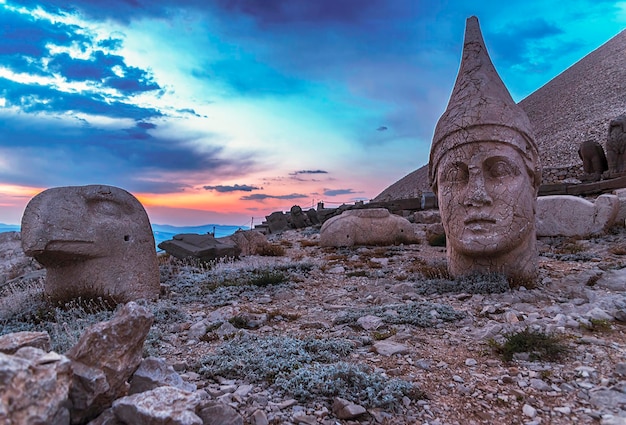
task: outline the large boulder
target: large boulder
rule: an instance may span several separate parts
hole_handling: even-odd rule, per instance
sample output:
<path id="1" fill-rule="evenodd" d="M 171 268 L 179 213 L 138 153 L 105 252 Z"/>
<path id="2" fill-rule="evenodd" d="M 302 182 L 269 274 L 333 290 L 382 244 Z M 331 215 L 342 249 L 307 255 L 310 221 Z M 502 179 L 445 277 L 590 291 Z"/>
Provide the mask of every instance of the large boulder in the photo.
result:
<path id="1" fill-rule="evenodd" d="M 281 211 L 276 211 L 267 216 L 266 217 L 266 222 L 268 226 L 271 233 L 279 233 L 285 230 L 289 230 L 291 227 L 288 220 L 286 215 Z"/>
<path id="2" fill-rule="evenodd" d="M 150 311 L 134 302 L 130 302 L 117 312 L 111 320 L 97 323 L 84 331 L 76 345 L 68 351 L 67 356 L 73 361 L 72 366 L 74 374 L 70 396 L 73 406 L 71 413 L 72 423 L 83 423 L 94 418 L 111 405 L 116 399 L 125 395 L 128 386 L 127 382 L 142 360 L 143 345 L 154 318 Z"/>
<path id="3" fill-rule="evenodd" d="M 614 222 L 619 210 L 619 201 L 617 196 L 605 194 L 598 197 L 594 203 L 579 197 L 568 195 L 558 195 L 538 197 L 536 218 L 537 236 L 554 236 L 583 237 L 602 233 L 611 226 Z"/>
<path id="4" fill-rule="evenodd" d="M 48 352 L 32 347 L 22 347 L 14 355 L 0 354 L 0 424 L 35 424 L 70 425 L 70 416 L 67 407 L 69 390 L 72 379 L 71 361 L 66 357 L 53 352 Z"/>
<path id="5" fill-rule="evenodd" d="M 102 297 L 117 303 L 123 303 L 139 299 L 156 299 L 160 291 L 159 275 L 154 238 L 148 217 L 142 205 L 134 196 L 120 188 L 101 185 L 50 188 L 40 193 L 30 200 L 23 214 L 21 228 L 22 245 L 24 252 L 46 267 L 45 293 L 53 301 L 65 302 L 75 298 L 93 298 Z"/>
<path id="6" fill-rule="evenodd" d="M 297 205 L 293 205 L 290 210 L 289 220 L 293 228 L 300 229 L 310 226 L 312 224 L 307 214 L 303 212 L 302 208 Z"/>
<path id="7" fill-rule="evenodd" d="M 387 209 L 380 208 L 372 209 L 359 209 L 344 211 L 341 215 L 330 218 L 323 224 L 320 230 L 320 245 L 336 247 L 362 245 L 391 245 L 403 243 L 417 243 L 418 241 L 411 223 L 404 218 L 390 213 Z"/>
<path id="8" fill-rule="evenodd" d="M 222 258 L 237 257 L 240 255 L 241 251 L 237 245 L 232 241 L 220 239 L 216 239 L 212 234 L 196 234 L 187 233 L 174 235 L 173 239 L 162 242 L 157 246 L 173 256 L 180 259 L 198 259 L 202 261 L 211 261 Z"/>

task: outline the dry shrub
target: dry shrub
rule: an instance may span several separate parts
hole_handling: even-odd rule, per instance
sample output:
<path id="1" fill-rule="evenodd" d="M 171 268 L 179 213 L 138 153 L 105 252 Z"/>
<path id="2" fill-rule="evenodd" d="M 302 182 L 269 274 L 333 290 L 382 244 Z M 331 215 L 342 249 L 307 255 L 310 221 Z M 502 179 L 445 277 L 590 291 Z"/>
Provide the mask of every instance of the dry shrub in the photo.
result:
<path id="1" fill-rule="evenodd" d="M 305 248 L 306 247 L 315 247 L 319 245 L 318 241 L 308 240 L 301 240 L 300 243 L 301 247 Z"/>
<path id="2" fill-rule="evenodd" d="M 275 257 L 280 256 L 284 256 L 286 252 L 284 247 L 280 245 L 276 244 L 268 244 L 260 246 L 257 252 L 259 256 L 273 256 Z"/>
<path id="3" fill-rule="evenodd" d="M 450 279 L 451 277 L 448 271 L 447 264 L 445 261 L 428 262 L 424 259 L 418 258 L 409 269 L 410 272 L 420 274 L 424 277 L 428 279 Z"/>

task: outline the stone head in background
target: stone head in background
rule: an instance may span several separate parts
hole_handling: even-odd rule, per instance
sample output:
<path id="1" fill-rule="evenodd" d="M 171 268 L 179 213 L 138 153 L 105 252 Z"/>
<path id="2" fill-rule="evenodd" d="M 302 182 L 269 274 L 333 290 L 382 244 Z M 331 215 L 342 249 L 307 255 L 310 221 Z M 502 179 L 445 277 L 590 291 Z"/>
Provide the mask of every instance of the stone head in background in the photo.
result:
<path id="1" fill-rule="evenodd" d="M 535 224 L 536 199 L 541 177 L 538 151 L 527 115 L 513 100 L 492 64 L 484 43 L 477 18 L 471 16 L 467 21 L 462 60 L 453 91 L 446 110 L 437 123 L 430 154 L 429 175 L 432 187 L 437 196 L 447 240 L 448 267 L 452 277 L 475 273 L 503 273 L 513 280 L 522 282 L 535 279 L 537 274 L 537 258 Z"/>
<path id="2" fill-rule="evenodd" d="M 606 146 L 606 155 L 608 162 L 608 171 L 611 173 L 621 173 L 626 171 L 626 114 L 623 114 L 610 121 Z"/>
<path id="3" fill-rule="evenodd" d="M 79 297 L 87 298 L 102 297 L 119 304 L 139 299 L 154 299 L 158 297 L 160 285 L 154 238 L 148 217 L 142 205 L 134 196 L 120 188 L 101 185 L 50 188 L 35 196 L 27 205 L 21 222 L 22 246 L 26 254 L 33 257 L 47 268 L 45 291 L 52 301 L 64 302 Z"/>

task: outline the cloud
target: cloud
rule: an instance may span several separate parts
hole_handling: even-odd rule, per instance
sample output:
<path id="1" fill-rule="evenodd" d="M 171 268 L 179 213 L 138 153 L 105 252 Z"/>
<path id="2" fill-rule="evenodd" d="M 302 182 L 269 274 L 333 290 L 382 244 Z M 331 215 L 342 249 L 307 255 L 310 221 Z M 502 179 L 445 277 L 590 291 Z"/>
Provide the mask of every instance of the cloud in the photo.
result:
<path id="1" fill-rule="evenodd" d="M 288 195 L 279 195 L 257 194 L 249 195 L 241 197 L 240 200 L 245 201 L 262 201 L 267 199 L 271 199 L 290 200 L 295 199 L 308 198 L 308 196 L 304 194 L 293 193 Z"/>
<path id="2" fill-rule="evenodd" d="M 220 193 L 224 193 L 240 191 L 248 192 L 263 189 L 253 185 L 242 185 L 236 184 L 231 186 L 226 185 L 206 186 L 202 186 L 206 190 L 213 190 Z"/>
<path id="3" fill-rule="evenodd" d="M 326 196 L 330 196 L 349 195 L 358 193 L 360 192 L 356 192 L 352 189 L 324 189 L 323 195 Z"/>
<path id="4" fill-rule="evenodd" d="M 328 172 L 323 170 L 317 169 L 319 170 L 301 170 L 290 173 L 290 175 L 294 175 L 309 174 L 328 174 Z"/>

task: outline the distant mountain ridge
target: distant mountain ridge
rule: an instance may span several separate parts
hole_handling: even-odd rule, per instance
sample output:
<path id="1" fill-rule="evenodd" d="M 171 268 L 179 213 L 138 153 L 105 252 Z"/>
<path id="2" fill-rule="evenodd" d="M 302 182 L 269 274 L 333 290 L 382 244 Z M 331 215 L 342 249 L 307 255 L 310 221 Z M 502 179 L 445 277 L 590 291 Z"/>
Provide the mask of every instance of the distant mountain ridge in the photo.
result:
<path id="1" fill-rule="evenodd" d="M 594 140 L 605 146 L 610 120 L 621 114 L 626 113 L 626 30 L 624 30 L 565 70 L 517 104 L 527 113 L 534 130 L 542 166 L 552 168 L 567 167 L 581 163 L 577 153 L 578 145 L 585 140 Z M 424 165 L 391 185 L 373 199 L 373 201 L 388 201 L 397 199 L 417 197 L 419 193 L 431 190 L 428 179 L 428 165 Z"/>
<path id="2" fill-rule="evenodd" d="M 215 224 L 210 224 L 195 226 L 176 226 L 164 224 L 152 224 L 152 228 L 156 245 L 166 240 L 170 240 L 177 234 L 187 233 L 202 234 L 212 233 L 216 238 L 228 236 L 233 234 L 238 230 L 249 230 L 248 226 L 223 225 Z"/>
<path id="3" fill-rule="evenodd" d="M 250 228 L 246 226 L 223 225 L 215 224 L 208 224 L 196 226 L 176 226 L 164 224 L 153 224 L 151 225 L 155 240 L 155 244 L 157 245 L 163 241 L 172 239 L 177 234 L 187 233 L 202 234 L 213 233 L 216 238 L 228 236 L 233 234 L 238 230 L 247 230 Z M 15 225 L 0 223 L 0 232 L 20 231 L 21 229 L 20 225 Z"/>

